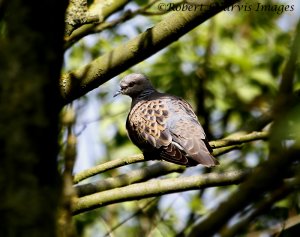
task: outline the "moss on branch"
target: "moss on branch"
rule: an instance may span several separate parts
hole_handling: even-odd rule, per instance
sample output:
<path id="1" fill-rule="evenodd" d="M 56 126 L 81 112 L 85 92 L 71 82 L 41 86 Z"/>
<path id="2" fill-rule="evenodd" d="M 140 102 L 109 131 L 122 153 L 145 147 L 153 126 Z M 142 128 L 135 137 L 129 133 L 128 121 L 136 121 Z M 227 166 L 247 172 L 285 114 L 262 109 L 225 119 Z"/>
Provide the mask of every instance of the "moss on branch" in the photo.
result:
<path id="1" fill-rule="evenodd" d="M 211 141 L 210 144 L 214 149 L 213 154 L 214 156 L 218 156 L 229 152 L 234 149 L 239 149 L 241 144 L 257 140 L 267 139 L 269 133 L 265 132 L 254 132 L 247 134 L 236 134 L 226 138 L 215 141 Z M 123 166 L 129 164 L 146 161 L 141 153 L 133 156 L 114 160 L 96 166 L 78 173 L 74 177 L 74 182 L 75 184 L 81 181 L 90 177 L 104 172 L 109 170 Z"/>
<path id="2" fill-rule="evenodd" d="M 86 16 L 83 22 L 82 20 L 79 25 L 74 25 L 77 27 L 69 36 L 65 36 L 65 48 L 68 48 L 73 44 L 83 37 L 94 31 L 92 30 L 96 27 L 106 19 L 114 13 L 118 11 L 126 5 L 129 1 L 130 0 L 119 0 L 117 1 L 101 1 L 100 3 L 96 3 L 89 8 L 93 8 L 91 9 L 86 9 L 86 13 L 85 11 Z M 72 20 L 76 20 L 78 21 L 75 16 L 71 16 L 76 18 Z M 75 8 L 76 12 L 79 9 Z M 99 14 L 95 15 L 95 13 L 96 12 Z"/>
<path id="3" fill-rule="evenodd" d="M 202 3 L 211 7 L 202 10 L 188 11 L 179 11 L 168 14 L 166 18 L 153 27 L 150 28 L 133 39 L 96 59 L 87 65 L 74 71 L 64 74 L 61 78 L 60 87 L 61 85 L 61 93 L 65 104 L 70 102 L 82 96 L 88 92 L 96 88 L 117 75 L 149 57 L 178 39 L 182 36 L 225 8 L 238 1 L 236 0 L 221 0 L 215 1 L 211 0 L 207 0 Z"/>
<path id="4" fill-rule="evenodd" d="M 267 131 L 259 132 L 255 131 L 248 134 L 235 134 L 220 140 L 210 142 L 210 146 L 211 145 L 213 149 L 216 148 L 226 147 L 227 146 L 240 144 L 257 140 L 264 140 L 268 138 L 268 133 Z"/>
<path id="5" fill-rule="evenodd" d="M 165 162 L 160 162 L 152 165 L 135 170 L 125 174 L 122 174 L 116 177 L 109 178 L 91 183 L 76 186 L 77 193 L 79 197 L 87 195 L 94 193 L 103 191 L 114 188 L 120 187 L 147 180 L 168 174 L 174 172 L 183 172 L 186 168 L 183 166 Z"/>
<path id="6" fill-rule="evenodd" d="M 140 162 L 145 161 L 143 155 L 141 154 L 137 155 L 135 155 L 133 156 L 120 159 L 113 160 L 96 166 L 78 173 L 74 177 L 74 181 L 73 181 L 75 184 L 83 180 L 93 176 L 104 172 L 109 170 L 123 166 L 127 164 L 131 164 Z"/>
<path id="7" fill-rule="evenodd" d="M 228 185 L 237 184 L 243 181 L 249 172 L 243 171 L 233 171 L 219 174 L 215 173 L 211 173 L 202 175 L 186 177 L 174 178 L 167 179 L 161 180 L 153 180 L 146 182 L 134 184 L 128 186 L 105 191 L 86 196 L 78 199 L 73 208 L 73 214 L 77 214 L 93 209 L 115 203 L 145 198 L 158 196 L 171 193 L 193 190 L 197 190 L 203 188 Z"/>

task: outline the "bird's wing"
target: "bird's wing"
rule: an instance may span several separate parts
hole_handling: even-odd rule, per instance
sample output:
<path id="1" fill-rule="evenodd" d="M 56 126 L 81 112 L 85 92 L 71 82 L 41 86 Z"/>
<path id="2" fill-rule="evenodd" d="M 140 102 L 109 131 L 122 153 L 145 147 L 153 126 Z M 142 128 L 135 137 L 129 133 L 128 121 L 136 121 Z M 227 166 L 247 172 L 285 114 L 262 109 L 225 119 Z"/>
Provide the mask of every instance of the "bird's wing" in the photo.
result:
<path id="1" fill-rule="evenodd" d="M 142 101 L 136 104 L 129 113 L 126 125 L 129 137 L 135 144 L 143 150 L 154 148 L 158 149 L 163 146 L 167 146 L 171 143 L 172 139 L 171 135 L 166 128 L 169 113 L 165 104 L 163 100 L 158 99 L 152 100 Z"/>
<path id="2" fill-rule="evenodd" d="M 192 109 L 190 105 L 185 101 L 181 99 L 175 99 L 177 100 L 172 100 L 169 107 L 172 107 L 172 112 L 173 116 L 170 118 L 169 125 L 169 130 L 172 136 L 173 143 L 177 144 L 185 152 L 187 157 L 192 159 L 198 163 L 207 166 L 213 166 L 219 163 L 217 161 L 210 153 L 212 151 L 206 139 L 204 131 Z"/>
<path id="3" fill-rule="evenodd" d="M 129 113 L 126 125 L 129 136 L 133 143 L 137 145 L 144 153 L 154 154 L 154 153 L 158 154 L 161 158 L 174 163 L 185 165 L 193 165 L 202 164 L 206 166 L 212 166 L 217 164 L 217 162 L 209 152 L 209 146 L 205 139 L 205 134 L 202 127 L 197 120 L 197 118 L 189 104 L 186 102 L 176 97 L 169 97 L 138 102 Z"/>
<path id="4" fill-rule="evenodd" d="M 172 135 L 173 141 L 175 143 L 179 145 L 177 146 L 182 147 L 187 157 L 190 158 L 200 164 L 207 166 L 213 166 L 217 164 L 217 162 L 214 157 L 210 153 L 210 148 L 208 143 L 201 133 L 202 128 L 200 127 L 201 125 L 188 118 L 184 117 L 179 119 L 170 127 L 170 131 Z"/>

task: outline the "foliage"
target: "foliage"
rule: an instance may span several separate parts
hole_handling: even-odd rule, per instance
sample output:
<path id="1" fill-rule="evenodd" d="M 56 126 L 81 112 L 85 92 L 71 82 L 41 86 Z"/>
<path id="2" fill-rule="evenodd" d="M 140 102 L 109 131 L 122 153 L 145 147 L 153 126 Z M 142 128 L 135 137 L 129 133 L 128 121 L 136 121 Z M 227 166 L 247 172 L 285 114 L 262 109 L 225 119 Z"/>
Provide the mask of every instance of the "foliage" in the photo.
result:
<path id="1" fill-rule="evenodd" d="M 180 11 L 186 2 L 191 2 L 199 5 L 198 1 L 161 1 L 153 0 L 119 1 L 115 0 L 91 1 L 73 0 L 66 15 L 66 29 L 64 41 L 65 59 L 60 82 L 63 104 L 77 98 L 61 111 L 60 158 L 66 159 L 60 163 L 63 182 L 59 221 L 62 229 L 73 229 L 69 225 L 72 213 L 78 236 L 211 236 L 217 233 L 221 236 L 240 236 L 255 234 L 294 236 L 300 228 L 299 211 L 299 144 L 300 125 L 299 90 L 300 86 L 299 47 L 295 39 L 298 16 L 296 3 L 292 0 L 230 1 L 233 5 L 206 20 L 200 24 L 201 15 L 196 18 L 198 26 L 186 33 L 179 27 L 177 32 L 169 26 L 175 22 L 186 27 L 193 12 Z M 118 80 L 132 72 L 141 72 L 147 75 L 158 90 L 182 97 L 190 103 L 198 116 L 220 162 L 220 166 L 210 169 L 200 166 L 184 168 L 161 161 L 145 161 L 138 150 L 127 137 L 125 123 L 131 100 L 125 97 L 112 98 L 118 88 Z M 128 69 L 122 49 L 131 40 L 140 36 L 139 47 L 159 47 L 154 44 L 167 35 L 173 36 L 162 50 L 151 56 L 155 51 L 145 51 L 133 48 L 124 52 L 133 54 L 136 65 Z M 7 23 L 2 20 L 2 11 L 0 2 L 0 39 L 7 37 Z M 114 58 L 120 58 L 117 72 L 122 72 L 115 78 L 110 78 L 117 73 L 110 66 Z M 105 71 L 96 66 L 106 54 L 108 60 Z M 157 34 L 150 30 L 162 23 L 165 35 Z M 72 170 L 77 148 L 78 153 L 74 172 L 76 184 L 72 186 Z M 222 4 L 222 0 L 204 0 L 205 4 Z M 160 6 L 174 6 L 168 11 L 161 11 Z M 69 236 L 75 235 L 72 230 L 62 231 Z M 212 7 L 205 12 L 221 11 Z M 83 173 L 85 177 L 77 180 L 77 175 Z M 259 11 L 255 10 L 259 5 L 265 7 Z"/>
<path id="2" fill-rule="evenodd" d="M 295 25 L 283 28 L 279 25 L 296 17 L 295 13 L 284 13 L 245 11 L 231 11 L 221 13 L 196 28 L 160 52 L 130 69 L 126 73 L 135 72 L 144 72 L 159 90 L 182 97 L 189 101 L 195 109 L 210 139 L 215 140 L 237 132 L 259 130 L 268 125 L 269 121 L 263 121 L 263 117 L 270 113 L 276 99 L 283 68 L 290 53 L 289 49 Z M 182 234 L 187 234 L 194 222 L 204 215 L 223 198 L 233 192 L 237 187 L 228 186 L 176 194 L 157 197 L 146 209 L 141 203 L 147 201 L 137 201 L 101 208 L 101 213 L 95 212 L 95 220 L 101 219 L 106 223 L 100 226 L 98 220 L 95 228 L 103 233 L 133 214 L 133 217 L 111 232 L 117 236 L 176 236 Z M 106 161 L 139 153 L 126 136 L 125 122 L 129 105 L 129 98 L 112 99 L 112 94 L 118 89 L 115 79 L 99 88 L 97 97 L 100 102 L 99 115 L 99 130 L 92 135 L 98 134 L 106 151 L 101 154 L 97 163 L 102 163 Z M 139 16 L 127 22 L 123 22 L 115 28 L 85 38 L 71 48 L 71 53 L 66 62 L 77 62 L 78 66 L 87 58 L 92 59 L 127 41 L 128 39 L 160 21 L 163 16 Z M 221 165 L 212 172 L 219 172 L 235 169 L 245 169 L 254 167 L 268 158 L 268 142 L 258 141 L 243 146 L 241 150 L 235 150 L 220 157 Z M 291 212 L 298 213 L 299 207 L 295 199 L 299 199 L 298 193 L 294 193 L 265 213 L 244 231 L 251 231 L 268 229 L 289 218 Z M 102 174 L 99 179 L 144 167 L 146 163 L 140 163 Z M 201 167 L 187 169 L 184 174 L 177 174 L 176 177 L 208 172 Z M 130 9 L 144 6 L 146 2 L 138 1 L 125 8 Z M 77 223 L 85 222 L 87 213 L 76 218 Z M 264 1 L 263 4 L 279 4 L 274 1 Z M 299 85 L 299 74 L 296 75 L 297 83 Z"/>

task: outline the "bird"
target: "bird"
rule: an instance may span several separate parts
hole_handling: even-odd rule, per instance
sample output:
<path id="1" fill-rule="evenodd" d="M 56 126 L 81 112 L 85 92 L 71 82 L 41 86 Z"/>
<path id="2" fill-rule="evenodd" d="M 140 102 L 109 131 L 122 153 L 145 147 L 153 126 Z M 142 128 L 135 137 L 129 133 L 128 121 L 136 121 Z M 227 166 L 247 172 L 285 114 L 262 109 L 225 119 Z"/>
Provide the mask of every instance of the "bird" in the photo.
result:
<path id="1" fill-rule="evenodd" d="M 114 98 L 120 94 L 129 96 L 132 99 L 131 108 L 127 117 L 126 124 L 127 133 L 130 139 L 143 153 L 145 159 L 148 160 L 160 159 L 173 163 L 186 166 L 195 166 L 199 164 L 208 167 L 212 167 L 220 164 L 212 155 L 212 149 L 209 144 L 204 131 L 190 104 L 181 98 L 173 95 L 159 92 L 153 87 L 149 79 L 143 74 L 137 73 L 133 73 L 124 77 L 120 82 L 120 89 L 115 93 Z"/>

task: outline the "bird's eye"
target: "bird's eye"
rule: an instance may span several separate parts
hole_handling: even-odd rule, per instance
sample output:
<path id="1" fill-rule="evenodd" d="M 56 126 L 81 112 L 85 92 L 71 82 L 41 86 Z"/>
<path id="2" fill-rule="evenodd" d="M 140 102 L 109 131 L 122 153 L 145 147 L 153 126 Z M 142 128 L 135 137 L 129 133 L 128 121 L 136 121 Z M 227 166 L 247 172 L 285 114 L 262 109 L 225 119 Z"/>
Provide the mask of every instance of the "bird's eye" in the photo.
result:
<path id="1" fill-rule="evenodd" d="M 128 87 L 133 87 L 135 83 L 134 82 L 130 82 L 128 85 Z"/>

